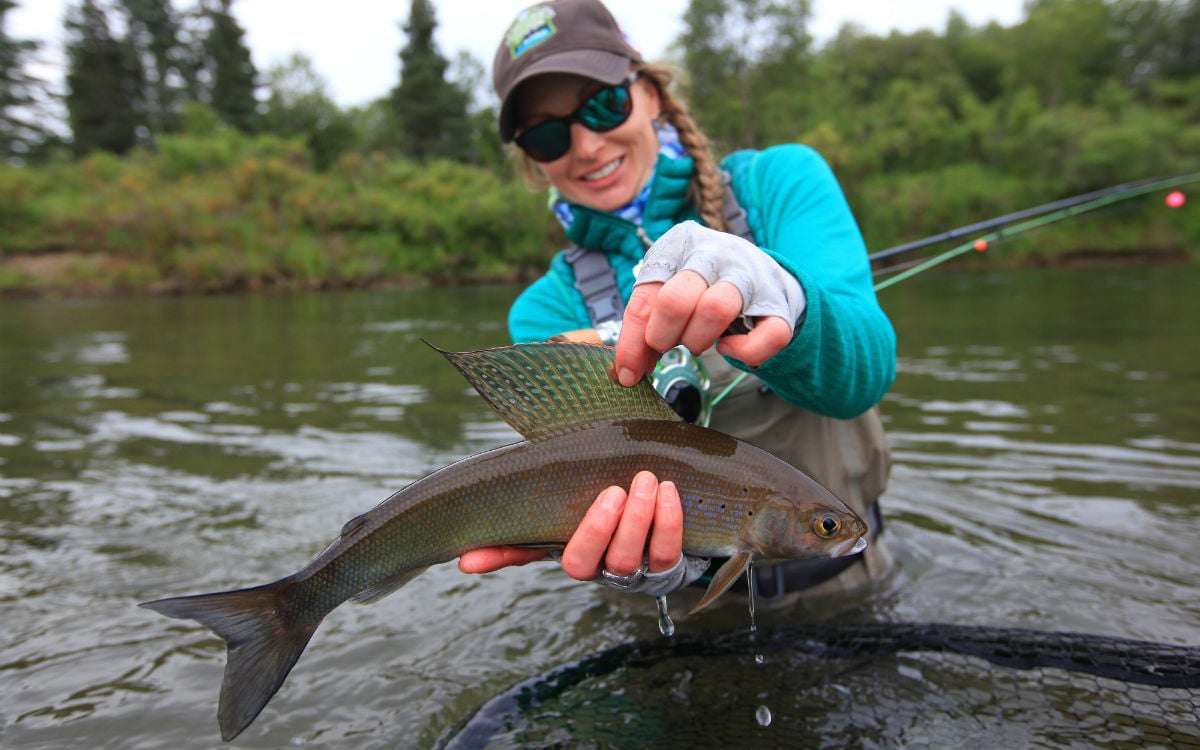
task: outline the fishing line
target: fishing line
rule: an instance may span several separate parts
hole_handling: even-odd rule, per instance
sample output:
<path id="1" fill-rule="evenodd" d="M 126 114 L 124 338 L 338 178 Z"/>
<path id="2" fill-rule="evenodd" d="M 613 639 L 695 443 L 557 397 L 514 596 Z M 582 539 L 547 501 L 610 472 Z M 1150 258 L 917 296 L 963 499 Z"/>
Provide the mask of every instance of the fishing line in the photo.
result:
<path id="1" fill-rule="evenodd" d="M 904 268 L 892 276 L 875 284 L 874 290 L 878 292 L 904 280 L 971 251 L 983 252 L 1001 241 L 1043 230 L 1050 224 L 1068 220 L 1082 220 L 1082 214 L 1108 208 L 1124 201 L 1200 181 L 1200 172 L 1144 179 L 1074 196 L 969 225 L 877 252 L 867 257 L 873 262 L 987 230 L 993 230 L 927 259 L 903 264 Z M 742 372 L 712 400 L 710 408 L 715 408 L 749 373 Z M 1185 202 L 1182 193 L 1173 193 L 1167 197 L 1167 205 L 1172 208 L 1179 208 Z M 889 268 L 872 274 L 888 273 Z"/>
<path id="2" fill-rule="evenodd" d="M 987 244 L 986 250 L 991 250 L 998 242 L 1032 238 L 1044 232 L 1057 229 L 1059 225 L 1079 224 L 1096 220 L 1103 217 L 1110 217 L 1118 214 L 1129 213 L 1147 206 L 1150 196 L 1143 195 L 1136 199 L 1106 206 L 1084 214 L 1075 214 L 1063 217 L 1057 222 L 1042 224 L 1018 233 L 1004 231 L 1002 237 Z M 889 265 L 872 271 L 873 278 L 883 277 L 902 272 L 923 263 L 929 257 L 924 257 Z M 883 287 L 877 286 L 877 290 Z"/>
<path id="3" fill-rule="evenodd" d="M 991 228 L 1022 217 L 1029 220 L 1005 226 L 963 243 L 876 284 L 876 292 L 970 251 L 984 251 L 997 242 L 1063 220 L 1133 198 L 1200 180 L 1200 172 L 1170 177 L 1132 183 L 1078 196 L 955 230 L 877 253 L 870 256 L 873 261 L 963 235 L 984 227 Z"/>

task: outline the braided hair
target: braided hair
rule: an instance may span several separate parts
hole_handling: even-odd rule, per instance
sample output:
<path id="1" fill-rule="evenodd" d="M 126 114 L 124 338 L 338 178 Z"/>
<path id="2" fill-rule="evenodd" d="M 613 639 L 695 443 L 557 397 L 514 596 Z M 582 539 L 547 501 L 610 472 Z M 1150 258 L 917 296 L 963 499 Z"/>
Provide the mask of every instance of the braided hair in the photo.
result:
<path id="1" fill-rule="evenodd" d="M 707 138 L 700 130 L 691 115 L 685 102 L 674 95 L 670 87 L 674 77 L 674 71 L 670 66 L 659 63 L 642 63 L 637 66 L 638 75 L 649 79 L 658 91 L 661 107 L 660 117 L 677 130 L 680 141 L 694 162 L 695 168 L 688 196 L 696 207 L 705 225 L 716 230 L 727 231 L 724 215 L 725 187 L 720 169 Z"/>

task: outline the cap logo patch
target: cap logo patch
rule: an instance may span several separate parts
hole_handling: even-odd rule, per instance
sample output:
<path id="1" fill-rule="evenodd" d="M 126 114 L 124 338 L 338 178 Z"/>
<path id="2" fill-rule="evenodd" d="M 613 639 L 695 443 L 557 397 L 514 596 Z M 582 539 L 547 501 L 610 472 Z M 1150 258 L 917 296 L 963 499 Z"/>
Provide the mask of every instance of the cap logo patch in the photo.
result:
<path id="1" fill-rule="evenodd" d="M 556 32 L 556 28 L 553 22 L 554 10 L 543 6 L 534 6 L 521 12 L 516 18 L 506 34 L 505 38 L 513 60 L 553 36 Z"/>

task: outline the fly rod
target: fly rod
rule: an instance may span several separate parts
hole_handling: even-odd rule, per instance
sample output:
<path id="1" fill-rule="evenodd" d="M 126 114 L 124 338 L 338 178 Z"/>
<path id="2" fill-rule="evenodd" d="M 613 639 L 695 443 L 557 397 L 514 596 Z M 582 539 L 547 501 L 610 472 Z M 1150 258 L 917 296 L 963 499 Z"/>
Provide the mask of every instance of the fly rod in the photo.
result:
<path id="1" fill-rule="evenodd" d="M 994 243 L 1046 225 L 1156 191 L 1173 188 L 1200 180 L 1200 173 L 1186 174 L 1127 183 L 1064 199 L 956 229 L 874 253 L 868 257 L 873 261 L 998 227 L 992 231 L 935 256 L 876 284 L 875 290 L 879 291 L 969 251 L 984 251 Z M 1176 208 L 1184 204 L 1184 195 L 1177 191 L 1168 195 L 1167 206 Z"/>

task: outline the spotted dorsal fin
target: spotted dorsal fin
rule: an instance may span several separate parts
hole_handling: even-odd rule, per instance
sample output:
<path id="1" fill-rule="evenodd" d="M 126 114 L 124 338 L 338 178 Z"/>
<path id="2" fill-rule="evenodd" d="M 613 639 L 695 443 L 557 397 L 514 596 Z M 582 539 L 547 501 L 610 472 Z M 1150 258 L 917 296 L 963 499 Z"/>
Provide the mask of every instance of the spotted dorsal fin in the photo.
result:
<path id="1" fill-rule="evenodd" d="M 631 418 L 679 421 L 679 417 L 645 379 L 631 387 L 621 386 L 612 374 L 614 350 L 606 346 L 576 343 L 532 343 L 468 352 L 450 352 L 435 348 L 447 358 L 507 423 L 530 441 L 610 420 Z"/>

